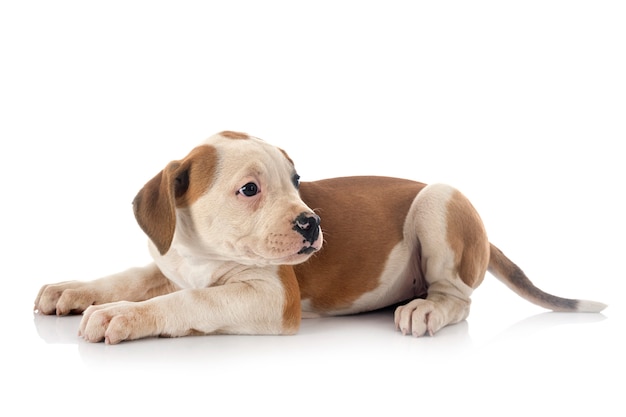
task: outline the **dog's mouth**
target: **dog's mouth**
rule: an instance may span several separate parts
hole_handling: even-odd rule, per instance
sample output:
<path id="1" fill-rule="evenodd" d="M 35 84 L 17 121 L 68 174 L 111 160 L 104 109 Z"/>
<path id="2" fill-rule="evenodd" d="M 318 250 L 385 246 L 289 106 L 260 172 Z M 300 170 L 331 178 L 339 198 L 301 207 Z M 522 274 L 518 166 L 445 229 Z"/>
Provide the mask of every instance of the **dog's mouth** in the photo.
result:
<path id="1" fill-rule="evenodd" d="M 282 264 L 288 264 L 292 265 L 299 264 L 306 261 L 310 255 L 318 251 L 322 247 L 320 246 L 307 245 L 300 248 L 301 249 L 291 255 L 277 259 L 275 263 Z"/>
<path id="2" fill-rule="evenodd" d="M 280 259 L 279 263 L 284 264 L 298 264 L 304 262 L 308 259 L 310 255 L 320 250 L 322 246 L 322 241 L 323 240 L 319 239 L 311 243 L 306 241 L 302 243 L 304 245 L 296 252 L 292 252 L 292 255 L 289 255 Z"/>
<path id="3" fill-rule="evenodd" d="M 259 247 L 258 242 L 252 241 L 247 247 L 247 253 L 251 259 L 256 259 L 263 260 L 271 264 L 295 265 L 304 262 L 313 254 L 322 249 L 323 245 L 323 237 L 321 229 L 316 225 L 314 231 L 307 232 L 305 237 L 301 231 L 297 235 L 281 232 L 273 232 L 268 234 L 264 239 Z"/>
<path id="4" fill-rule="evenodd" d="M 306 247 L 302 247 L 297 253 L 298 255 L 305 254 L 310 254 L 318 250 L 319 249 L 313 246 L 304 246 Z"/>

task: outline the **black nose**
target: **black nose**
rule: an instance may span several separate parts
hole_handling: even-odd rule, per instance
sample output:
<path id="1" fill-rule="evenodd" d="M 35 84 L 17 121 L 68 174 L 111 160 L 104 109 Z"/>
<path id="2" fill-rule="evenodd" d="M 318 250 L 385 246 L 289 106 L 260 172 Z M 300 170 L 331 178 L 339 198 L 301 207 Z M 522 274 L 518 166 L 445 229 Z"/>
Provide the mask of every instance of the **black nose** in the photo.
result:
<path id="1" fill-rule="evenodd" d="M 297 216 L 294 222 L 293 230 L 297 231 L 299 233 L 303 236 L 305 240 L 312 244 L 317 240 L 319 236 L 319 232 L 320 218 L 316 214 L 303 212 Z"/>

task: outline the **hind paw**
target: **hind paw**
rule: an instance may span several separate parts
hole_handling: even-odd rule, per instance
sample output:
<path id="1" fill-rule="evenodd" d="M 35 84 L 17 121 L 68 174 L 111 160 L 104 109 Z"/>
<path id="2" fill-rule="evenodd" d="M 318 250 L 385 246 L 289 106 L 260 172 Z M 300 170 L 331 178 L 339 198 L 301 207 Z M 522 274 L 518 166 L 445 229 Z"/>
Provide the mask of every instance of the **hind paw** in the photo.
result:
<path id="1" fill-rule="evenodd" d="M 410 334 L 416 337 L 424 336 L 427 332 L 431 337 L 439 330 L 448 324 L 445 318 L 446 314 L 440 306 L 434 302 L 426 299 L 415 299 L 407 304 L 396 308 L 394 315 L 394 320 L 396 329 L 401 331 L 403 335 Z"/>

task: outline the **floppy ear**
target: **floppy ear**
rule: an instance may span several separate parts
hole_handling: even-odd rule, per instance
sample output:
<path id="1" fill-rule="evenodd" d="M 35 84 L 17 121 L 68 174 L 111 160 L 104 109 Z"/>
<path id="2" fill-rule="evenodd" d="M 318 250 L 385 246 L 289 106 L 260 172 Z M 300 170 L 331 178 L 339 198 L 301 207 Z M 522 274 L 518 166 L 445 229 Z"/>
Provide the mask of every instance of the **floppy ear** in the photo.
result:
<path id="1" fill-rule="evenodd" d="M 162 255 L 169 250 L 174 234 L 176 223 L 176 198 L 181 196 L 187 191 L 189 184 L 188 164 L 177 161 L 172 161 L 140 190 L 133 201 L 134 214 L 139 225 L 156 246 Z"/>
<path id="2" fill-rule="evenodd" d="M 217 165 L 217 153 L 214 147 L 205 145 L 194 148 L 182 161 L 172 161 L 158 174 L 142 187 L 133 202 L 134 213 L 137 221 L 142 229 L 157 247 L 161 255 L 167 253 L 172 242 L 176 226 L 176 207 L 188 207 L 206 192 L 212 183 Z"/>

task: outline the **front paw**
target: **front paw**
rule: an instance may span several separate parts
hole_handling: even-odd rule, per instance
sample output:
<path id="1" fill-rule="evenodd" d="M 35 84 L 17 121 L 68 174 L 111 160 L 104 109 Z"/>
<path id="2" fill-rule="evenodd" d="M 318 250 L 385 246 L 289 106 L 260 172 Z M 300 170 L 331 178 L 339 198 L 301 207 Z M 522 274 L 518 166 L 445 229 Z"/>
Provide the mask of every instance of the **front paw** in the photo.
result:
<path id="1" fill-rule="evenodd" d="M 34 310 L 43 314 L 49 315 L 54 314 L 61 316 L 71 314 L 80 314 L 88 307 L 96 302 L 96 296 L 94 291 L 90 287 L 88 283 L 76 281 L 70 281 L 46 285 L 41 288 L 34 303 Z"/>
<path id="2" fill-rule="evenodd" d="M 157 335 L 156 318 L 151 308 L 145 303 L 122 301 L 118 302 L 89 307 L 85 311 L 79 327 L 79 335 L 85 340 L 91 342 L 100 342 L 104 341 L 107 344 L 116 344 L 122 341 L 137 339 L 150 336 Z"/>

